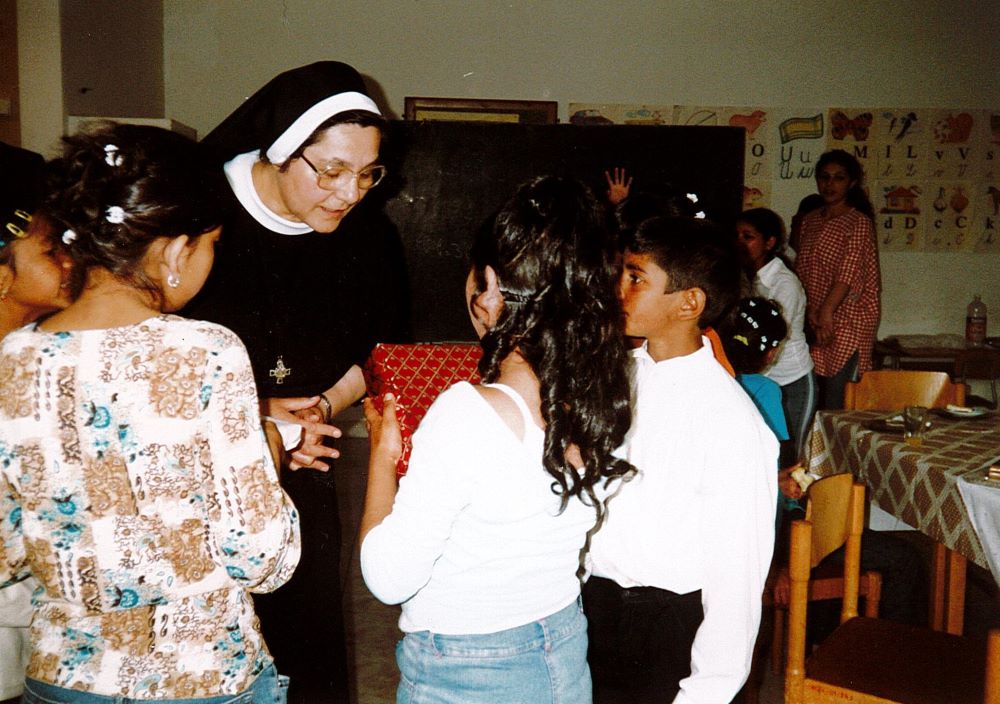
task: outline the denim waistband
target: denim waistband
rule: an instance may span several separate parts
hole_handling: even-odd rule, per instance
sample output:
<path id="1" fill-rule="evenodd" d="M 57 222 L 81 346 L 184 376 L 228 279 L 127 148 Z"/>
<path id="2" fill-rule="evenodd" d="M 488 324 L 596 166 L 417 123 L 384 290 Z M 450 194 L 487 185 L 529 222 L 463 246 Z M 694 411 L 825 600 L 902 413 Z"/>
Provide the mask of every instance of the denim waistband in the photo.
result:
<path id="1" fill-rule="evenodd" d="M 576 598 L 573 602 L 557 612 L 533 622 L 493 633 L 448 635 L 424 631 L 408 633 L 405 637 L 440 655 L 509 655 L 529 650 L 558 641 L 586 630 L 587 626 L 583 613 L 581 596 Z"/>

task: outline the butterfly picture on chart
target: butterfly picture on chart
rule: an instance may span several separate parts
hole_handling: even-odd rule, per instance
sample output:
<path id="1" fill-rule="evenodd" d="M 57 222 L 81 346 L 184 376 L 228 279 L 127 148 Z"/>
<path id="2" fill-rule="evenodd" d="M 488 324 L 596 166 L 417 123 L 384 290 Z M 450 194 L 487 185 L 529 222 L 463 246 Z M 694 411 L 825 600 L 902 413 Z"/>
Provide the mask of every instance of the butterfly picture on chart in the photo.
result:
<path id="1" fill-rule="evenodd" d="M 830 125 L 831 135 L 834 140 L 842 141 L 849 136 L 855 141 L 861 142 L 867 140 L 873 123 L 873 116 L 871 112 L 861 113 L 852 118 L 840 110 L 835 110 L 830 117 Z"/>

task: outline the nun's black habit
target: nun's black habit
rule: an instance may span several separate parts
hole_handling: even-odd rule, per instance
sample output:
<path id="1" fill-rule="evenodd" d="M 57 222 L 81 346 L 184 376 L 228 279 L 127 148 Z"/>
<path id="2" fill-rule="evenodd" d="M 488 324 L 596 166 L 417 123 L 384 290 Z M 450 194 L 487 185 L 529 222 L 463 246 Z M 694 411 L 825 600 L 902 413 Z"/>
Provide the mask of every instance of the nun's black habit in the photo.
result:
<path id="1" fill-rule="evenodd" d="M 282 73 L 255 94 L 204 139 L 226 166 L 233 193 L 211 277 L 184 314 L 221 323 L 238 333 L 248 349 L 261 397 L 312 396 L 330 388 L 354 365 L 361 365 L 376 342 L 395 339 L 402 255 L 397 233 L 369 197 L 358 204 L 332 233 L 280 233 L 250 213 L 231 172 L 236 159 L 254 160 L 263 153 L 272 164 L 281 164 L 329 117 L 354 108 L 378 113 L 355 69 L 337 62 L 321 62 Z M 282 473 L 282 482 L 301 513 L 303 555 L 294 577 L 275 593 L 254 598 L 265 639 L 273 654 L 280 673 L 291 676 L 290 702 L 347 702 L 347 677 L 339 567 L 341 534 L 333 476 L 304 468 Z"/>

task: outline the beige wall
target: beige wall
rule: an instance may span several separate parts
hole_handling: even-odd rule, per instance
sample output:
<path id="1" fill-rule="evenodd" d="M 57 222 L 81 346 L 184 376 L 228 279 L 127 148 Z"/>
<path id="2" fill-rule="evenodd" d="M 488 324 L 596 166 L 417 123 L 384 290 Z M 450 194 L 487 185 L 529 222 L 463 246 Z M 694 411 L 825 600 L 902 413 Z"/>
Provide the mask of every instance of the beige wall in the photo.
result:
<path id="1" fill-rule="evenodd" d="M 63 65 L 63 90 L 65 110 L 68 115 L 164 118 L 163 19 L 162 0 L 60 0 Z"/>
<path id="2" fill-rule="evenodd" d="M 942 2 L 938 0 L 874 0 L 862 3 L 783 0 L 693 2 L 687 0 L 325 0 L 163 0 L 164 80 L 166 115 L 206 133 L 247 96 L 279 71 L 319 59 L 344 59 L 378 82 L 392 111 L 401 115 L 405 95 L 557 100 L 564 120 L 568 102 L 605 102 L 787 106 L 890 105 L 921 107 L 1000 108 L 1000 52 L 995 51 L 1000 29 L 1000 0 Z M 992 312 L 991 334 L 1000 334 L 999 257 L 968 254 L 899 253 L 882 255 L 885 289 L 882 333 L 963 331 L 965 304 L 979 291 Z M 792 203 L 774 204 L 787 220 Z"/>
<path id="3" fill-rule="evenodd" d="M 59 26 L 59 0 L 17 0 L 19 83 L 21 130 L 21 142 L 23 147 L 48 155 L 52 153 L 63 130 L 61 44 Z"/>

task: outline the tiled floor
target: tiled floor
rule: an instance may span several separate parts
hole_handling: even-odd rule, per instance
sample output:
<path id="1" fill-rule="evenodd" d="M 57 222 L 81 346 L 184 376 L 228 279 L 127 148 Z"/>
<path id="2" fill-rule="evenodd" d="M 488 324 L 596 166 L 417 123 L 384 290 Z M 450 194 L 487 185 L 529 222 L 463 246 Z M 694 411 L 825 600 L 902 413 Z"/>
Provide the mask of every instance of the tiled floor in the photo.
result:
<path id="1" fill-rule="evenodd" d="M 400 608 L 383 605 L 373 598 L 365 587 L 360 574 L 356 541 L 356 533 L 362 507 L 366 477 L 367 439 L 352 437 L 341 441 L 342 458 L 336 468 L 344 531 L 345 547 L 344 551 L 345 606 L 351 662 L 353 704 L 382 704 L 395 701 L 395 690 L 398 676 L 394 658 L 395 645 L 401 635 L 396 626 Z M 989 573 L 973 565 L 969 570 L 969 585 L 966 608 L 966 635 L 982 638 L 990 628 L 1000 628 L 1000 600 L 997 588 Z M 782 678 L 771 674 L 766 666 L 758 701 L 762 704 L 779 704 L 783 701 Z"/>

